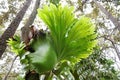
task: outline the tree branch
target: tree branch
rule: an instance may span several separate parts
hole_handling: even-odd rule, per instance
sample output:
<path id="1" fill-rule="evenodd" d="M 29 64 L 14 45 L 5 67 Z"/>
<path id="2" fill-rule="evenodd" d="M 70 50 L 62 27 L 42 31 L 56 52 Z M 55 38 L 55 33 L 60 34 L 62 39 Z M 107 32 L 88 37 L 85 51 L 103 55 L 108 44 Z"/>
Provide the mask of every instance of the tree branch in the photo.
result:
<path id="1" fill-rule="evenodd" d="M 111 20 L 116 27 L 116 29 L 117 27 L 120 32 L 120 22 L 118 22 L 116 18 L 109 12 L 101 5 L 99 3 L 98 4 L 96 0 L 93 0 L 93 1 L 100 9 L 107 17 Z"/>
<path id="2" fill-rule="evenodd" d="M 110 41 L 112 44 L 116 52 L 119 59 L 120 62 L 120 51 L 119 50 L 111 39 L 109 39 L 106 37 L 104 37 L 105 39 Z"/>

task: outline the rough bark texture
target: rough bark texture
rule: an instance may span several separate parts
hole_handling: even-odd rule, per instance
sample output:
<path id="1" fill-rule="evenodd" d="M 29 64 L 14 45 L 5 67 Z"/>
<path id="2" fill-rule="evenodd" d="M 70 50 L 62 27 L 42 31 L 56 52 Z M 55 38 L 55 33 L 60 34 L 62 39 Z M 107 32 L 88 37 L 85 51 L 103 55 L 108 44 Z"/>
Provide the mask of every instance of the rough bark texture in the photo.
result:
<path id="1" fill-rule="evenodd" d="M 36 0 L 35 5 L 33 10 L 27 21 L 26 24 L 23 26 L 23 28 L 21 29 L 21 33 L 26 33 L 26 31 L 28 31 L 29 28 L 30 28 L 30 25 L 32 25 L 34 21 L 35 18 L 37 13 L 37 9 L 39 8 L 39 5 L 40 5 L 40 0 Z M 25 75 L 25 80 L 39 80 L 39 74 L 35 72 L 35 73 L 31 71 L 28 71 L 27 74 Z M 24 28 L 24 30 L 22 30 Z M 25 34 L 22 34 L 25 35 Z M 25 31 L 25 30 L 27 30 Z M 27 34 L 26 35 L 27 35 Z M 21 35 L 22 36 L 22 35 Z"/>
<path id="2" fill-rule="evenodd" d="M 5 31 L 0 38 L 0 59 L 5 50 L 7 46 L 7 45 L 6 41 L 10 38 L 13 37 L 14 34 L 18 26 L 24 15 L 32 0 L 26 0 L 26 2 L 22 9 L 19 11 L 19 14 L 18 12 L 15 18 L 11 23 L 7 29 Z"/>
<path id="3" fill-rule="evenodd" d="M 24 41 L 27 45 L 30 40 L 29 39 L 29 33 L 30 35 L 30 32 L 32 37 L 33 33 L 31 33 L 31 30 L 30 25 L 32 25 L 36 16 L 37 12 L 37 8 L 38 9 L 40 4 L 40 0 L 36 0 L 34 8 L 26 23 L 25 24 L 21 29 L 21 37 L 22 41 Z M 32 32 L 33 32 L 33 31 L 32 30 Z"/>
<path id="4" fill-rule="evenodd" d="M 101 5 L 99 3 L 98 4 L 96 0 L 93 0 L 95 4 L 99 7 L 102 12 L 111 20 L 116 27 L 116 29 L 117 27 L 120 32 L 120 24 L 114 16 L 109 12 Z"/>
<path id="5" fill-rule="evenodd" d="M 36 2 L 33 10 L 29 18 L 24 27 L 30 27 L 28 26 L 32 25 L 32 22 L 33 24 L 35 17 L 36 19 L 37 9 L 38 9 L 40 4 L 40 0 L 36 0 Z"/>

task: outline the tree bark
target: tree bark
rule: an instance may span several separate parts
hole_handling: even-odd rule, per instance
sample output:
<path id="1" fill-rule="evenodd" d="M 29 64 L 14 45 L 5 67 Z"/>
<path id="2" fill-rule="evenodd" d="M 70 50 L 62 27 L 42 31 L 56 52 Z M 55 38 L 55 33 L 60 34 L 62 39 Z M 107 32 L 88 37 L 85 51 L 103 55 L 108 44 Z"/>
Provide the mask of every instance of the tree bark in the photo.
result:
<path id="1" fill-rule="evenodd" d="M 33 24 L 35 17 L 36 19 L 37 9 L 38 9 L 40 4 L 40 0 L 36 0 L 34 8 L 28 20 L 24 26 L 24 27 L 28 27 Z"/>
<path id="2" fill-rule="evenodd" d="M 23 27 L 21 27 L 23 28 L 27 31 L 29 28 L 29 26 L 33 24 L 35 18 L 37 13 L 37 9 L 38 9 L 40 4 L 40 0 L 36 0 L 34 8 L 26 23 Z M 25 76 L 25 80 L 39 80 L 39 73 L 34 72 L 33 74 L 33 71 L 28 71 L 26 75 Z M 23 32 L 23 30 L 21 29 L 21 32 L 23 33 L 27 33 L 25 32 Z M 21 36 L 22 36 L 22 35 L 21 34 Z"/>
<path id="3" fill-rule="evenodd" d="M 22 19 L 24 15 L 32 0 L 26 0 L 26 2 L 22 9 L 18 12 L 15 18 L 11 23 L 9 26 L 1 36 L 0 39 L 0 59 L 5 50 L 7 46 L 7 45 L 6 41 L 10 38 L 13 37 L 14 34 L 16 30 L 19 25 L 19 24 Z"/>
<path id="4" fill-rule="evenodd" d="M 32 12 L 27 20 L 27 21 L 23 27 L 21 29 L 21 39 L 26 45 L 29 44 L 30 39 L 31 39 L 34 34 L 34 29 L 32 29 L 36 27 L 31 28 L 29 27 L 33 24 L 35 17 L 36 19 L 37 9 L 38 9 L 40 4 L 40 0 L 36 0 L 34 8 Z"/>
<path id="5" fill-rule="evenodd" d="M 37 9 L 38 9 L 40 4 L 40 0 L 36 0 L 34 8 L 32 12 L 24 26 L 21 28 L 21 37 L 22 41 L 24 41 L 28 40 L 29 36 L 28 37 L 30 30 L 30 25 L 32 25 L 34 21 L 35 17 L 36 19 Z M 31 35 L 32 35 L 32 34 L 31 33 Z"/>
<path id="6" fill-rule="evenodd" d="M 116 18 L 109 12 L 101 5 L 99 3 L 98 4 L 96 0 L 93 0 L 95 4 L 99 7 L 102 12 L 112 21 L 116 28 L 118 28 L 119 32 L 120 30 L 120 22 L 118 22 Z"/>

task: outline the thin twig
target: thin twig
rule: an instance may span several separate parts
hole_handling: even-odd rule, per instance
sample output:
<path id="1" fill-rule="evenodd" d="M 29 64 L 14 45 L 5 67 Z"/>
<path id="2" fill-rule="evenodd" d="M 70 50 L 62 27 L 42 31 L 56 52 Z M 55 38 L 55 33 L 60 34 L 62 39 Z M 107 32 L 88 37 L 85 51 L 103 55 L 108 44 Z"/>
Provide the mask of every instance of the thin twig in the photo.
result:
<path id="1" fill-rule="evenodd" d="M 120 62 L 120 52 L 118 48 L 117 48 L 115 44 L 112 40 L 107 38 L 106 36 L 105 39 L 110 41 L 112 44 L 116 52 L 119 59 Z"/>
<path id="2" fill-rule="evenodd" d="M 18 56 L 19 55 L 15 56 L 15 57 L 12 62 L 12 64 L 9 71 L 8 72 L 5 76 L 3 80 L 7 80 L 7 78 L 11 71 L 13 67 L 13 65 Z"/>

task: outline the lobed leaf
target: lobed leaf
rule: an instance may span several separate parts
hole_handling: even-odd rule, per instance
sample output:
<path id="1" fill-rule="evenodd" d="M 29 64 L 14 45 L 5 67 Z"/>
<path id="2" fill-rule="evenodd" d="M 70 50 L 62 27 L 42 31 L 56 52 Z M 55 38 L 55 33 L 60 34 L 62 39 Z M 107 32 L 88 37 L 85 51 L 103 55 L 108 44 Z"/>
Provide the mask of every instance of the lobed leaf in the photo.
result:
<path id="1" fill-rule="evenodd" d="M 51 6 L 44 6 L 43 9 L 38 9 L 38 16 L 43 20 L 50 30 L 51 36 L 51 44 L 53 47 L 55 51 L 58 58 L 58 61 L 66 60 L 73 61 L 76 63 L 77 60 L 78 62 L 81 58 L 85 58 L 87 57 L 92 53 L 93 49 L 96 45 L 97 44 L 97 40 L 94 39 L 98 36 L 97 35 L 95 32 L 95 27 L 93 23 L 91 22 L 90 18 L 88 18 L 84 16 L 80 17 L 79 19 L 75 18 L 73 11 L 73 7 L 65 6 L 66 7 L 62 7 L 60 4 L 58 7 L 52 4 L 49 5 Z"/>

